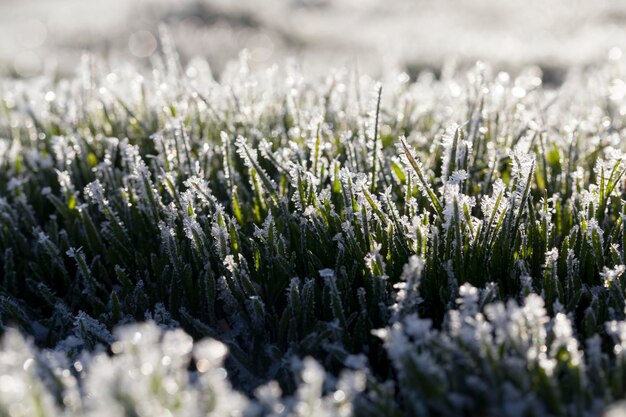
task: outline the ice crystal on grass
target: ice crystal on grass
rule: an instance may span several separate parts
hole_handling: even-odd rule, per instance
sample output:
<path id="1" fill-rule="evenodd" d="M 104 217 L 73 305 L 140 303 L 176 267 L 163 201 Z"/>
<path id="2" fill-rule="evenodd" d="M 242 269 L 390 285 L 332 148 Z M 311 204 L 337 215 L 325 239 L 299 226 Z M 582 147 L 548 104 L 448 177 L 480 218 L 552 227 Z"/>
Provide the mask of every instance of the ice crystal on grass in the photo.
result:
<path id="1" fill-rule="evenodd" d="M 59 415 L 322 415 L 595 415 L 626 392 L 624 271 L 626 232 L 624 144 L 619 139 L 626 122 L 616 100 L 607 97 L 624 67 L 590 68 L 555 89 L 543 87 L 535 70 L 495 74 L 483 63 L 468 73 L 448 67 L 439 78 L 421 73 L 413 83 L 406 74 L 375 80 L 348 70 L 333 71 L 326 81 L 311 79 L 294 66 L 257 71 L 246 55 L 215 78 L 205 62 L 194 60 L 184 70 L 165 32 L 161 56 L 154 56 L 152 73 L 137 71 L 130 64 L 114 70 L 88 55 L 76 79 L 4 80 L 0 106 L 0 329 L 10 341 L 20 340 L 12 327 L 34 338 L 38 348 L 4 344 L 0 362 L 20 390 L 21 405 L 4 395 L 0 413 L 32 415 L 31 397 Z M 142 320 L 154 320 L 161 328 L 149 325 L 113 329 Z M 34 367 L 23 368 L 12 360 L 33 358 Z M 361 100 L 374 90 L 373 101 Z"/>
<path id="2" fill-rule="evenodd" d="M 112 344 L 113 357 L 102 354 L 94 356 L 87 366 L 85 380 L 85 409 L 92 415 L 104 415 L 111 412 L 122 415 L 129 413 L 157 415 L 163 414 L 187 416 L 204 415 L 220 416 L 242 414 L 248 405 L 243 397 L 232 390 L 225 380 L 225 371 L 221 368 L 225 348 L 217 342 L 206 341 L 200 343 L 194 348 L 191 337 L 180 330 L 163 332 L 151 323 L 123 328 L 118 333 L 118 340 Z M 193 348 L 197 375 L 189 371 L 192 357 Z"/>
<path id="3" fill-rule="evenodd" d="M 429 330 L 429 326 L 418 326 L 415 318 L 408 318 L 396 324 L 385 338 L 385 345 L 400 375 L 400 392 L 415 396 L 410 404 L 426 404 L 420 412 L 434 412 L 482 414 L 515 415 L 522 409 L 530 410 L 549 415 L 557 414 L 576 415 L 577 410 L 588 409 L 590 413 L 597 404 L 583 400 L 559 411 L 559 402 L 584 389 L 581 384 L 584 379 L 584 357 L 572 330 L 569 319 L 559 312 L 552 321 L 546 317 L 540 296 L 530 295 L 521 307 L 510 301 L 506 307 L 500 302 L 485 306 L 486 318 L 477 307 L 477 292 L 475 288 L 465 286 L 460 289 L 464 297 L 459 310 L 449 310 L 449 325 L 440 331 Z M 534 374 L 543 376 L 544 380 L 538 385 L 531 383 Z M 420 384 L 418 375 L 430 377 Z M 499 362 L 491 361 L 496 356 Z M 502 369 L 499 364 L 507 364 Z M 423 330 L 415 331 L 416 326 Z"/>

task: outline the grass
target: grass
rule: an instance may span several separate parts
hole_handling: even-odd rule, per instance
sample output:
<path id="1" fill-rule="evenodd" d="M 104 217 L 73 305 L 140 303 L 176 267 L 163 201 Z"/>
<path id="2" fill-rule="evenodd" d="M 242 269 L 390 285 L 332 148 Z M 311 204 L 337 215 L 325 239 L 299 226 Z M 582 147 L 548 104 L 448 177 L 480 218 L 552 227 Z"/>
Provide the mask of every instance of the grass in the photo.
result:
<path id="1" fill-rule="evenodd" d="M 176 415 L 244 413 L 258 415 L 594 415 L 625 395 L 626 335 L 623 274 L 626 233 L 624 194 L 624 104 L 615 83 L 626 74 L 622 62 L 610 61 L 577 77 L 573 72 L 559 89 L 544 88 L 532 70 L 515 78 L 482 65 L 443 79 L 394 77 L 376 82 L 347 70 L 336 71 L 325 80 L 309 79 L 293 69 L 250 70 L 245 55 L 216 81 L 206 66 L 182 68 L 170 47 L 147 76 L 131 68 L 115 72 L 87 57 L 76 79 L 1 80 L 0 87 L 0 329 L 5 335 L 0 355 L 0 373 L 13 388 L 0 388 L 0 415 L 97 415 L 112 407 L 118 415 L 155 415 L 167 410 Z M 26 343 L 13 327 L 33 341 Z"/>

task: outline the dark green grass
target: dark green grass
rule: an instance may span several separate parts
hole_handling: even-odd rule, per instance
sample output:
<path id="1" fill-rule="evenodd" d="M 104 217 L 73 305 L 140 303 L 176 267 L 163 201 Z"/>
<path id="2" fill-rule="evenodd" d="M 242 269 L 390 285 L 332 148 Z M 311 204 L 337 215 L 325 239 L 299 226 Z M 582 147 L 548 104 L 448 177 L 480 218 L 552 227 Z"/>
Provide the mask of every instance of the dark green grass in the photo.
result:
<path id="1" fill-rule="evenodd" d="M 312 355 L 333 375 L 357 357 L 367 359 L 371 380 L 369 403 L 383 408 L 377 381 L 398 381 L 415 391 L 393 364 L 401 363 L 372 331 L 401 323 L 414 312 L 445 335 L 462 285 L 467 283 L 481 291 L 477 311 L 498 300 L 522 303 L 530 293 L 541 294 L 549 320 L 563 313 L 583 351 L 585 340 L 599 336 L 609 378 L 619 361 L 604 323 L 624 320 L 624 284 L 621 278 L 626 235 L 621 101 L 608 97 L 617 63 L 589 72 L 589 82 L 572 77 L 557 91 L 542 88 L 532 74 L 511 80 L 479 66 L 466 76 L 434 81 L 426 76 L 411 84 L 401 79 L 383 80 L 381 86 L 348 72 L 335 74 L 328 83 L 304 81 L 294 72 L 253 73 L 244 62 L 217 82 L 199 70 L 186 77 L 173 57 L 168 55 L 149 78 L 130 73 L 111 75 L 96 65 L 87 65 L 76 81 L 2 82 L 0 105 L 0 267 L 0 326 L 17 326 L 44 347 L 66 346 L 69 336 L 77 336 L 68 356 L 113 342 L 109 332 L 118 325 L 150 319 L 168 328 L 182 328 L 195 338 L 210 337 L 225 343 L 229 350 L 228 368 L 233 385 L 247 392 L 274 378 L 288 394 L 297 388 L 290 360 Z M 415 388 L 428 403 L 415 409 L 397 391 L 385 394 L 399 402 L 386 412 L 452 414 L 452 408 L 428 406 L 440 394 Z M 600 395 L 605 402 L 623 396 L 624 376 L 614 375 Z M 592 395 L 574 408 L 551 406 L 546 411 L 558 415 L 595 407 Z M 559 383 L 561 376 L 543 372 L 548 384 Z M 410 273 L 405 264 L 419 260 L 419 272 Z M 453 353 L 443 351 L 439 360 L 444 368 Z M 541 392 L 541 382 L 521 392 Z M 480 401 L 472 410 L 491 410 Z M 539 403 L 573 401 L 560 397 Z M 472 374 L 472 364 L 456 372 Z M 372 102 L 359 101 L 372 90 Z"/>

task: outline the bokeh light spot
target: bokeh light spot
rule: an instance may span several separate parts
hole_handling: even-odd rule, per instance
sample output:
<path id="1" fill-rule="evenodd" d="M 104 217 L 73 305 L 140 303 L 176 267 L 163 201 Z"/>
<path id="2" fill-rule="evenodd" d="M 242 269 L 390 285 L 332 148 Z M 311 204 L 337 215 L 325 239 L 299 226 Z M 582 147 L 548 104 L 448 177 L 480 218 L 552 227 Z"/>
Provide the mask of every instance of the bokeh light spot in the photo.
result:
<path id="1" fill-rule="evenodd" d="M 141 30 L 132 34 L 129 38 L 128 46 L 131 53 L 133 55 L 140 58 L 150 57 L 156 50 L 157 46 L 157 41 L 155 37 L 151 32 L 145 30 Z"/>

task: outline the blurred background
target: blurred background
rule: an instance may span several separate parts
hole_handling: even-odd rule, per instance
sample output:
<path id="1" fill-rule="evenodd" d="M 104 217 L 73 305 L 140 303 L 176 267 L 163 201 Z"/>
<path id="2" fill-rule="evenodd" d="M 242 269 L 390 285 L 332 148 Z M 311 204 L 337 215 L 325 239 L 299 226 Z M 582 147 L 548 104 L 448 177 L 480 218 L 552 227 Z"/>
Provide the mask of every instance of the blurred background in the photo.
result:
<path id="1" fill-rule="evenodd" d="M 184 63 L 195 55 L 207 59 L 216 74 L 245 47 L 249 50 L 252 64 L 283 63 L 288 56 L 298 58 L 302 68 L 323 73 L 330 67 L 353 65 L 375 76 L 388 69 L 405 70 L 412 76 L 427 68 L 437 73 L 445 61 L 453 59 L 462 64 L 481 59 L 508 70 L 535 63 L 544 71 L 544 81 L 557 83 L 569 66 L 586 66 L 626 49 L 626 0 L 523 0 L 145 0 L 0 0 L 0 74 L 18 77 L 29 77 L 45 71 L 72 72 L 85 49 L 107 59 L 113 65 L 130 59 L 149 64 L 151 55 L 158 52 L 158 28 L 160 23 L 166 23 Z"/>

